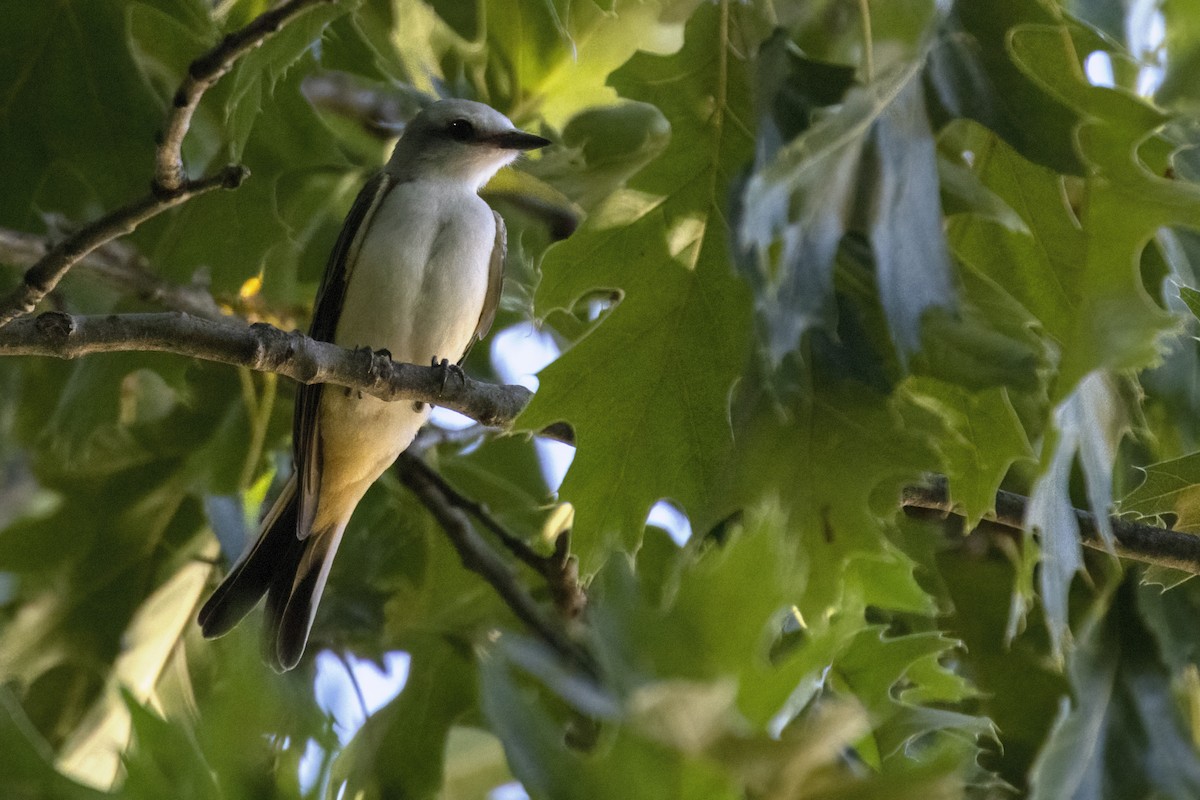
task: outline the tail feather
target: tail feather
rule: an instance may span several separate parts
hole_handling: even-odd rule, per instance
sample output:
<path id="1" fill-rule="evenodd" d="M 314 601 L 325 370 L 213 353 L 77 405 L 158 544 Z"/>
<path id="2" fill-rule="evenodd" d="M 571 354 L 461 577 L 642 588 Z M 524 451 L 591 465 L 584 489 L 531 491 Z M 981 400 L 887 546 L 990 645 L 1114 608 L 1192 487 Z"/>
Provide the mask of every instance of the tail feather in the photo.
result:
<path id="1" fill-rule="evenodd" d="M 294 572 L 286 576 L 280 574 L 269 590 L 264 629 L 264 655 L 268 663 L 277 671 L 291 670 L 299 661 L 305 648 L 330 569 L 345 527 L 343 523 L 326 530 L 316 531 L 301 543 L 304 549 Z"/>
<path id="2" fill-rule="evenodd" d="M 246 616 L 281 573 L 293 574 L 303 554 L 303 547 L 297 536 L 297 513 L 296 482 L 294 477 L 287 485 L 263 521 L 258 538 L 252 547 L 245 552 L 199 612 L 198 620 L 205 638 L 215 638 L 226 634 Z"/>
<path id="3" fill-rule="evenodd" d="M 278 673 L 290 670 L 298 664 L 306 645 L 317 607 L 325 586 L 331 565 L 345 527 L 343 522 L 301 538 L 296 478 L 293 477 L 264 520 L 257 541 L 240 559 L 199 612 L 198 620 L 205 638 L 221 637 L 238 624 L 263 596 L 267 596 L 263 632 L 263 658 Z"/>

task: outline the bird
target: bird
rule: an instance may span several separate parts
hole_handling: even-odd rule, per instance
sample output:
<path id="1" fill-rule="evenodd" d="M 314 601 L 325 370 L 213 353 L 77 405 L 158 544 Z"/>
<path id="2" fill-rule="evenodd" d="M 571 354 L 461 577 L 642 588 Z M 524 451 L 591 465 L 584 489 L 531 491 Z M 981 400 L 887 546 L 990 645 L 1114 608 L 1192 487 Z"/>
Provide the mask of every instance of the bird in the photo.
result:
<path id="1" fill-rule="evenodd" d="M 549 139 L 517 129 L 505 115 L 482 103 L 448 98 L 428 104 L 406 126 L 385 167 L 364 185 L 344 222 L 329 258 L 317 295 L 309 336 L 346 347 L 386 350 L 396 361 L 439 364 L 455 370 L 473 344 L 489 332 L 500 300 L 506 244 L 505 222 L 477 193 L 493 175 L 524 152 L 550 145 Z M 206 639 L 230 632 L 266 595 L 263 640 L 263 659 L 279 673 L 295 668 L 303 654 L 332 563 L 353 511 L 367 490 L 411 442 L 429 414 L 429 405 L 404 400 L 388 402 L 333 385 L 300 385 L 295 401 L 293 424 L 294 473 L 262 521 L 256 541 L 241 556 L 198 613 L 198 622 Z"/>

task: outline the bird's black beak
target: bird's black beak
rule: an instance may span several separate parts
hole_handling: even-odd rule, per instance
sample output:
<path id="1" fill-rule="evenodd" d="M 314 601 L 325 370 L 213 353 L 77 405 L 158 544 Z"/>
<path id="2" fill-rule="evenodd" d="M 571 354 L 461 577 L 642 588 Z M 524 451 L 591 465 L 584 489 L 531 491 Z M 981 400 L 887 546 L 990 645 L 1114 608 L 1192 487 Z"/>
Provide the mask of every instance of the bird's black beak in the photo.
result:
<path id="1" fill-rule="evenodd" d="M 513 130 L 490 137 L 488 141 L 495 146 L 502 149 L 526 151 L 541 148 L 553 143 L 549 140 L 533 134 L 518 130 Z"/>

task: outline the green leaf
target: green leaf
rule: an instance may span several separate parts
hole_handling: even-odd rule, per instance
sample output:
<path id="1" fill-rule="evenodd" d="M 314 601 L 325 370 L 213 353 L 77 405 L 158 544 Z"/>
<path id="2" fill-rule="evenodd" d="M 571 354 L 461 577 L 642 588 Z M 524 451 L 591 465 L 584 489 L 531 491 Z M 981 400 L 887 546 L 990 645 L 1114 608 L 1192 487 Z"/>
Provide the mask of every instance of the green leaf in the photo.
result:
<path id="1" fill-rule="evenodd" d="M 663 497 L 677 502 L 701 528 L 712 521 L 706 502 L 730 445 L 727 394 L 746 357 L 747 305 L 742 287 L 728 271 L 726 221 L 721 211 L 730 175 L 750 157 L 744 64 L 723 33 L 721 8 L 704 7 L 691 19 L 684 49 L 672 57 L 636 55 L 613 79 L 623 96 L 654 103 L 672 123 L 674 137 L 665 152 L 622 191 L 613 196 L 575 235 L 548 252 L 536 303 L 541 314 L 573 306 L 586 294 L 602 288 L 618 292 L 621 300 L 601 322 L 539 376 L 540 389 L 517 424 L 531 430 L 565 419 L 575 427 L 578 452 L 559 494 L 575 506 L 575 543 L 584 571 L 594 571 L 618 538 L 628 547 L 636 543 L 651 505 Z M 725 86 L 725 94 L 711 98 L 713 85 Z"/>
<path id="2" fill-rule="evenodd" d="M 483 662 L 482 675 L 483 709 L 491 728 L 499 735 L 514 775 L 534 799 L 641 800 L 702 797 L 723 800 L 742 796 L 716 765 L 640 739 L 623 729 L 614 732 L 599 751 L 588 757 L 566 746 L 562 727 L 545 699 L 534 688 L 520 683 L 514 669 L 503 658 L 493 657 Z"/>
<path id="3" fill-rule="evenodd" d="M 1088 371 L 1099 368 L 1127 368 L 1150 364 L 1158 354 L 1157 340 L 1171 325 L 1170 318 L 1150 301 L 1127 260 L 1118 265 L 1115 256 L 1093 246 L 1092 225 L 1085 223 L 1083 229 L 1062 195 L 1060 178 L 1051 171 L 1028 162 L 1002 142 L 977 130 L 962 137 L 974 153 L 976 169 L 990 188 L 1017 212 L 1029 234 L 971 214 L 957 217 L 950 222 L 949 236 L 956 255 L 966 264 L 1009 292 L 1036 320 L 1061 350 L 1060 372 L 1054 387 L 1054 399 L 1061 400 Z M 1131 259 L 1135 251 L 1132 245 L 1120 255 Z M 1107 228 L 1105 242 L 1112 241 Z"/>
<path id="4" fill-rule="evenodd" d="M 247 440 L 283 451 L 290 428 L 288 381 L 270 413 L 231 369 L 164 355 L 112 355 L 72 362 L 10 357 L 0 369 L 0 797 L 98 800 L 61 770 L 104 784 L 128 775 L 111 797 L 480 797 L 515 779 L 535 798 L 708 798 L 926 800 L 1031 793 L 1079 799 L 1198 796 L 1200 585 L 1134 586 L 1171 576 L 1139 571 L 1114 598 L 1118 562 L 1086 550 L 1077 581 L 1071 503 L 1103 512 L 1141 467 L 1148 475 L 1122 508 L 1195 527 L 1200 350 L 1194 338 L 1200 268 L 1196 0 L 1162 0 L 1163 47 L 1137 51 L 1135 6 L 1121 0 L 882 0 L 760 4 L 687 0 L 351 1 L 312 7 L 205 93 L 183 147 L 189 175 L 207 174 L 233 156 L 253 172 L 241 190 L 206 195 L 149 222 L 128 238 L 147 269 L 165 280 L 209 285 L 229 305 L 249 277 L 262 289 L 236 306 L 288 328 L 301 322 L 348 203 L 388 149 L 349 109 L 310 108 L 303 83 L 319 70 L 348 72 L 351 100 L 381 98 L 401 118 L 434 94 L 480 98 L 556 142 L 489 187 L 485 198 L 509 218 L 511 268 L 501 327 L 535 310 L 567 355 L 544 372 L 526 427 L 566 419 L 581 445 L 560 497 L 550 497 L 528 437 L 439 442 L 425 454 L 454 485 L 539 549 L 573 511 L 589 609 L 565 626 L 602 667 L 597 680 L 527 633 L 490 585 L 466 569 L 435 522 L 389 473 L 364 497 L 345 536 L 309 645 L 374 658 L 400 648 L 414 656 L 410 685 L 343 750 L 314 693 L 315 657 L 281 677 L 258 663 L 258 614 L 222 640 L 204 641 L 191 619 L 221 530 L 234 551 L 283 456 L 246 453 Z M 0 261 L 17 262 L 4 229 L 79 224 L 147 193 L 155 132 L 191 60 L 277 0 L 45 0 L 13 7 L 0 31 L 0 148 L 9 178 L 0 189 Z M 968 534 L 1000 486 L 1033 492 L 1045 552 L 986 522 Z M 59 285 L 50 302 L 72 313 L 118 313 L 148 305 L 83 270 Z M 965 519 L 897 510 L 901 488 L 940 471 Z M 685 512 L 695 535 L 680 546 L 645 516 L 664 497 Z M 501 552 L 521 585 L 551 613 L 545 578 Z M 1120 91 L 1090 85 L 1087 74 L 1108 59 Z M 1136 98 L 1158 67 L 1167 73 L 1155 106 Z M 785 256 L 803 245 L 824 253 L 787 273 Z M 497 379 L 483 347 L 467 369 Z M 1047 606 L 1017 613 L 1039 585 Z M 749 227 L 762 235 L 749 257 L 741 236 Z M 0 285 L 15 286 L 20 270 L 5 262 Z M 1071 19 L 1074 8 L 1118 38 Z M 582 215 L 577 235 L 550 247 Z"/>
<path id="5" fill-rule="evenodd" d="M 1011 51 L 1010 32 L 1018 25 L 1049 25 L 1062 21 L 1062 11 L 1040 0 L 1010 0 L 1001 4 L 957 0 L 931 53 L 927 80 L 932 93 L 950 118 L 970 118 L 993 130 L 1026 159 L 1063 174 L 1081 174 L 1084 167 L 1074 146 L 1074 131 L 1083 119 L 1079 113 L 1061 102 L 1022 67 Z"/>
<path id="6" fill-rule="evenodd" d="M 589 614 L 594 623 L 590 639 L 617 701 L 582 676 L 565 676 L 542 645 L 501 639 L 484 664 L 484 709 L 505 744 L 516 776 L 535 797 L 658 796 L 686 796 L 687 782 L 706 776 L 707 796 L 725 796 L 734 785 L 755 796 L 771 790 L 788 797 L 824 797 L 814 776 L 825 774 L 843 797 L 909 796 L 909 781 L 928 787 L 954 773 L 953 760 L 935 757 L 927 735 L 945 730 L 960 738 L 994 733 L 986 721 L 955 711 L 920 706 L 923 702 L 955 703 L 971 695 L 966 683 L 937 662 L 954 643 L 936 633 L 884 640 L 851 611 L 798 632 L 798 639 L 768 657 L 766 645 L 775 638 L 782 605 L 802 590 L 803 554 L 778 510 L 761 509 L 750 515 L 744 527 L 735 525 L 724 540 L 695 551 L 679 551 L 670 588 L 664 594 L 640 580 L 624 557 L 615 555 L 593 584 Z M 902 754 L 888 761 L 889 791 L 867 777 L 825 771 L 863 730 L 863 715 L 812 699 L 830 663 L 834 671 L 855 676 L 890 753 L 921 737 L 930 757 L 920 765 Z M 586 757 L 561 746 L 563 734 L 587 729 L 581 721 L 560 713 L 543 698 L 539 685 L 601 725 L 599 745 Z M 658 765 L 636 785 L 612 784 L 612 775 L 635 774 L 648 759 Z M 909 686 L 897 702 L 891 695 L 902 679 Z M 786 723 L 782 735 L 766 732 Z M 765 631 L 756 620 L 771 620 Z"/>
<path id="7" fill-rule="evenodd" d="M 1170 317 L 1152 303 L 1131 265 L 1160 227 L 1175 225 L 1195 228 L 1200 225 L 1200 188 L 1194 184 L 1160 178 L 1171 145 L 1156 134 L 1164 120 L 1161 112 L 1123 92 L 1090 85 L 1079 70 L 1076 52 L 1066 46 L 1062 30 L 1051 27 L 1032 27 L 1013 33 L 1013 49 L 1021 65 L 1064 102 L 1091 118 L 1077 132 L 1078 149 L 1090 167 L 1086 199 L 1078 221 L 1086 237 L 1082 253 L 1089 280 L 1078 334 L 1093 337 L 1097 352 L 1109 354 L 1104 365 L 1141 367 L 1154 363 L 1159 355 L 1161 334 L 1175 327 Z M 1081 349 L 1064 352 L 1063 382 L 1080 379 L 1096 365 L 1096 357 Z M 1095 234 L 1104 231 L 1104 245 L 1099 247 Z"/>
<path id="8" fill-rule="evenodd" d="M 993 720 L 1000 732 L 1001 749 L 980 759 L 1020 791 L 1024 788 L 1028 772 L 1056 716 L 1060 699 L 1069 689 L 1067 682 L 1045 656 L 1046 634 L 1040 613 L 1034 611 L 1022 636 L 1006 637 L 1006 621 L 1010 615 L 1014 581 L 1018 576 L 1015 566 L 994 550 L 982 553 L 965 548 L 944 548 L 935 556 L 934 567 L 944 583 L 954 611 L 947 626 L 965 645 L 957 654 L 979 695 L 977 712 Z M 925 522 L 925 536 L 938 534 Z"/>
<path id="9" fill-rule="evenodd" d="M 144 360 L 135 354 L 114 354 L 73 364 L 43 433 L 43 445 L 50 462 L 65 465 L 78 476 L 94 471 L 109 472 L 146 463 L 152 456 L 132 434 L 128 426 L 120 424 L 122 388 L 133 388 L 125 382 Z"/>
<path id="10" fill-rule="evenodd" d="M 447 738 L 445 777 L 441 796 L 446 800 L 475 800 L 497 787 L 509 783 L 513 780 L 505 758 L 501 742 L 493 735 L 475 727 L 454 727 Z"/>
<path id="11" fill-rule="evenodd" d="M 649 163 L 659 156 L 671 141 L 671 125 L 658 107 L 647 103 L 626 100 L 618 105 L 588 108 L 571 117 L 561 131 L 561 144 L 527 167 L 587 210 L 594 209 Z"/>
<path id="12" fill-rule="evenodd" d="M 1142 368 L 1159 362 L 1163 335 L 1174 327 L 1173 319 L 1149 298 L 1139 273 L 1131 268 L 1157 230 L 1164 225 L 1196 225 L 1196 187 L 1157 178 L 1150 168 L 1161 169 L 1167 144 L 1155 135 L 1163 120 L 1161 113 L 1127 95 L 1087 84 L 1071 37 L 1088 43 L 1087 33 L 1068 25 L 1028 25 L 1015 30 L 1011 39 L 1012 55 L 1021 67 L 1060 102 L 1089 118 L 1076 132 L 1080 155 L 1089 167 L 1087 179 L 1076 188 L 1074 208 L 1058 175 L 1025 162 L 1006 146 L 985 136 L 973 136 L 972 157 L 985 182 L 1022 217 L 1030 236 L 967 215 L 951 224 L 951 241 L 962 260 L 1008 290 L 1031 312 L 1060 350 L 1059 372 L 1050 396 L 1058 405 L 1056 424 L 1064 437 L 1055 450 L 1048 446 L 1043 453 L 1044 474 L 1035 487 L 1029 522 L 1042 530 L 1046 557 L 1041 576 L 1043 600 L 1047 605 L 1054 648 L 1060 652 L 1067 625 L 1066 596 L 1070 580 L 1081 564 L 1076 527 L 1067 486 L 1076 449 L 1081 453 L 1091 508 L 1105 521 L 1111 502 L 1112 458 L 1123 424 L 1113 398 L 1084 387 L 1098 380 L 1095 370 Z"/>
<path id="13" fill-rule="evenodd" d="M 181 765 L 167 764 L 167 775 L 173 769 L 183 772 L 194 768 L 192 748 L 198 748 L 207 771 L 219 784 L 219 797 L 234 800 L 274 797 L 298 800 L 302 795 L 299 785 L 299 762 L 311 745 L 327 753 L 337 745 L 330 721 L 313 700 L 314 677 L 309 667 L 282 678 L 261 662 L 257 626 L 244 626 L 221 640 L 204 645 L 193 625 L 187 644 L 187 663 L 175 663 L 176 668 L 189 667 L 181 677 L 182 687 L 159 686 L 159 699 L 165 708 L 167 723 L 181 736 L 196 740 L 194 745 L 180 746 Z M 169 747 L 171 734 L 150 735 L 147 758 L 159 763 L 157 740 L 161 737 Z M 196 707 L 204 711 L 197 718 Z"/>
<path id="14" fill-rule="evenodd" d="M 127 772 L 122 794 L 132 800 L 141 800 L 169 796 L 201 800 L 208 798 L 216 800 L 222 797 L 219 785 L 200 751 L 198 743 L 189 735 L 187 730 L 174 725 L 144 707 L 130 696 L 126 700 L 131 716 L 135 741 L 133 756 L 125 763 Z"/>
<path id="15" fill-rule="evenodd" d="M 81 480 L 50 515 L 21 521 L 0 533 L 0 570 L 20 577 L 11 600 L 13 609 L 0 633 L 0 679 L 22 687 L 22 701 L 41 730 L 55 732 L 54 746 L 64 748 L 61 754 L 91 752 L 94 741 L 122 740 L 120 714 L 113 714 L 112 699 L 120 684 L 105 679 L 115 669 L 140 697 L 148 692 L 181 630 L 189 620 L 208 569 L 192 561 L 207 540 L 199 504 L 186 498 L 159 461 L 151 464 L 94 481 Z M 166 596 L 155 592 L 173 580 L 185 580 Z M 103 760 L 115 757 L 111 747 L 104 747 Z M 142 607 L 153 594 L 155 602 Z"/>
<path id="16" fill-rule="evenodd" d="M 5 165 L 6 191 L 0 194 L 0 224 L 26 230 L 39 230 L 38 212 L 53 210 L 78 219 L 89 218 L 145 194 L 156 130 L 162 123 L 158 104 L 143 82 L 126 44 L 124 3 L 114 0 L 80 3 L 56 2 L 19 3 L 6 11 L 4 46 L 0 48 L 0 74 L 8 76 L 0 96 L 0 159 Z"/>
<path id="17" fill-rule="evenodd" d="M 1200 47 L 1197 43 L 1197 20 L 1200 9 L 1194 0 L 1164 0 L 1161 6 L 1165 24 L 1166 73 L 1156 94 L 1156 101 L 1167 106 L 1194 108 L 1197 100 L 1195 88 L 1187 78 L 1200 62 Z"/>
<path id="18" fill-rule="evenodd" d="M 1200 453 L 1193 453 L 1182 457 L 1152 464 L 1142 468 L 1145 476 L 1141 483 L 1120 500 L 1120 511 L 1138 514 L 1143 517 L 1161 517 L 1169 513 L 1175 517 L 1173 529 L 1195 532 L 1200 530 Z"/>
<path id="19" fill-rule="evenodd" d="M 235 295 L 245 281 L 262 273 L 267 253 L 287 243 L 294 233 L 303 242 L 324 215 L 335 216 L 343 210 L 332 204 L 309 206 L 311 213 L 299 218 L 292 212 L 293 204 L 307 196 L 312 181 L 328 192 L 328 171 L 347 169 L 346 161 L 336 146 L 334 137 L 302 95 L 300 87 L 305 71 L 297 64 L 281 79 L 270 102 L 255 109 L 254 127 L 241 158 L 252 174 L 237 191 L 210 193 L 194 199 L 172 214 L 160 217 L 141 227 L 135 237 L 165 278 L 186 284 L 198 270 L 207 273 L 217 294 Z M 295 285 L 295 258 L 275 261 L 273 265 L 288 272 L 285 276 L 268 275 L 269 280 Z M 287 298 L 297 303 L 311 295 L 311 288 L 301 297 Z M 327 254 L 332 241 L 319 244 Z M 313 68 L 310 60 L 303 66 Z"/>
<path id="20" fill-rule="evenodd" d="M 224 99 L 224 115 L 230 158 L 235 161 L 242 161 L 243 151 L 265 107 L 270 107 L 278 86 L 287 74 L 305 55 L 316 47 L 330 23 L 353 10 L 361 0 L 319 4 L 306 10 L 295 20 L 238 61 L 230 75 L 222 84 Z"/>
<path id="21" fill-rule="evenodd" d="M 481 501 L 498 520 L 519 536 L 536 542 L 541 536 L 550 494 L 542 470 L 542 466 L 532 440 L 522 437 L 505 437 L 486 440 L 460 456 L 443 459 L 442 473 L 458 489 L 468 496 Z"/>
<path id="22" fill-rule="evenodd" d="M 161 100 L 161 110 L 165 113 L 191 62 L 210 47 L 218 34 L 217 28 L 202 0 L 187 0 L 183 2 L 168 0 L 137 0 L 126 4 L 125 14 L 131 55 L 146 82 L 150 85 Z M 204 134 L 211 133 L 212 120 L 202 120 L 199 124 L 201 138 L 210 138 Z M 197 130 L 193 127 L 189 132 L 189 138 L 195 138 Z"/>
<path id="23" fill-rule="evenodd" d="M 488 42 L 488 85 L 498 106 L 536 107 L 540 116 L 553 126 L 561 126 L 577 109 L 612 104 L 617 94 L 605 81 L 641 49 L 663 54 L 679 48 L 680 21 L 687 19 L 698 0 L 666 0 L 647 3 L 634 0 L 611 0 L 606 3 L 573 3 L 562 0 L 490 0 L 475 7 L 452 0 L 439 0 L 431 4 L 459 35 L 470 41 Z"/>
<path id="24" fill-rule="evenodd" d="M 911 392 L 915 402 L 927 408 L 941 418 L 948 430 L 938 441 L 953 502 L 962 509 L 967 530 L 974 528 L 984 516 L 994 510 L 996 493 L 1014 461 L 1033 458 L 1033 450 L 1005 388 L 993 388 L 975 392 L 934 379 L 914 378 L 905 383 L 905 391 Z"/>
<path id="25" fill-rule="evenodd" d="M 1010 397 L 1032 439 L 1039 435 L 1049 408 L 1048 388 L 1055 375 L 1053 366 L 1057 353 L 1055 343 L 1049 341 L 1030 314 L 1006 288 L 985 275 L 970 269 L 960 269 L 958 277 L 961 301 L 955 314 L 931 313 L 924 319 L 923 349 L 912 361 L 912 371 L 976 392 L 999 387 L 1009 389 Z"/>
<path id="26" fill-rule="evenodd" d="M 431 633 L 469 643 L 493 627 L 518 624 L 497 595 L 481 577 L 467 569 L 451 543 L 426 509 L 390 475 L 385 475 L 367 494 L 356 509 L 339 552 L 313 629 L 311 646 L 350 646 L 361 657 L 380 658 L 384 652 L 425 647 Z"/>
<path id="27" fill-rule="evenodd" d="M 211 570 L 208 565 L 198 561 L 186 565 L 149 596 L 138 609 L 122 636 L 123 649 L 114 662 L 107 684 L 87 715 L 64 744 L 59 753 L 59 768 L 89 783 L 104 785 L 113 783 L 119 773 L 119 755 L 128 746 L 131 726 L 136 732 L 139 722 L 140 705 L 149 702 L 158 683 L 193 617 L 193 612 L 207 583 Z M 204 559 L 216 556 L 215 543 L 210 541 L 198 555 Z"/>
<path id="28" fill-rule="evenodd" d="M 861 600 L 884 607 L 930 612 L 930 600 L 912 579 L 913 562 L 885 537 L 885 522 L 896 514 L 897 500 L 904 485 L 918 480 L 924 472 L 937 471 L 939 460 L 928 436 L 903 423 L 899 408 L 903 401 L 895 401 L 862 384 L 818 371 L 791 408 L 776 408 L 769 400 L 759 409 L 739 443 L 739 459 L 734 470 L 731 507 L 753 506 L 757 497 L 778 501 L 791 516 L 808 558 L 808 580 L 800 607 L 806 619 L 818 619 Z M 863 573 L 859 568 L 867 562 L 875 562 Z"/>
<path id="29" fill-rule="evenodd" d="M 1200 593 L 1200 582 L 1191 582 L 1177 585 L 1168 590 L 1143 580 L 1137 588 L 1137 609 L 1139 617 L 1156 644 L 1164 665 L 1176 679 L 1188 679 L 1187 673 L 1195 670 L 1195 664 L 1200 653 L 1200 630 L 1196 630 L 1200 624 Z M 1189 724 L 1195 726 L 1195 718 L 1189 714 Z"/>
<path id="30" fill-rule="evenodd" d="M 763 509 L 751 515 L 744 529 L 736 530 L 726 544 L 711 547 L 696 558 L 680 550 L 676 568 L 680 572 L 656 604 L 652 588 L 643 585 L 624 556 L 613 556 L 593 584 L 594 601 L 590 613 L 595 633 L 594 645 L 601 663 L 628 689 L 660 676 L 697 681 L 714 681 L 737 675 L 739 691 L 758 692 L 774 667 L 765 659 L 780 613 L 797 600 L 803 589 L 803 558 L 779 515 Z M 760 695 L 754 699 L 756 721 L 763 723 L 776 712 L 800 678 L 793 662 L 788 669 L 792 681 L 769 702 Z M 731 609 L 738 609 L 739 625 L 729 627 Z"/>
<path id="31" fill-rule="evenodd" d="M 878 625 L 862 629 L 834 666 L 837 676 L 847 684 L 856 698 L 866 706 L 875 725 L 879 726 L 874 736 L 880 753 L 887 760 L 918 739 L 935 731 L 952 731 L 973 741 L 982 736 L 998 742 L 998 731 L 989 719 L 954 711 L 924 707 L 924 703 L 961 701 L 975 694 L 968 684 L 939 663 L 960 644 L 937 633 L 914 634 L 886 638 Z M 902 681 L 907 685 L 901 692 L 895 689 Z"/>
<path id="32" fill-rule="evenodd" d="M 1179 286 L 1179 295 L 1193 315 L 1200 318 L 1200 291 L 1186 286 Z"/>

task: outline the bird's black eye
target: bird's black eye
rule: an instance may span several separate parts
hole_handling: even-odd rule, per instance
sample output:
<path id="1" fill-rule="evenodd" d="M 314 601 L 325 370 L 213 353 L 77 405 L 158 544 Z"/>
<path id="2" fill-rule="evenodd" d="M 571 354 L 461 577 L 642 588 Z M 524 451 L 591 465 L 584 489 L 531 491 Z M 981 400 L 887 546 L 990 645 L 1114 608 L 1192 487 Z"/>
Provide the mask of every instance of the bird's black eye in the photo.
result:
<path id="1" fill-rule="evenodd" d="M 474 138 L 475 132 L 473 125 L 467 119 L 455 119 L 448 124 L 446 130 L 451 139 L 462 142 L 469 141 Z"/>

